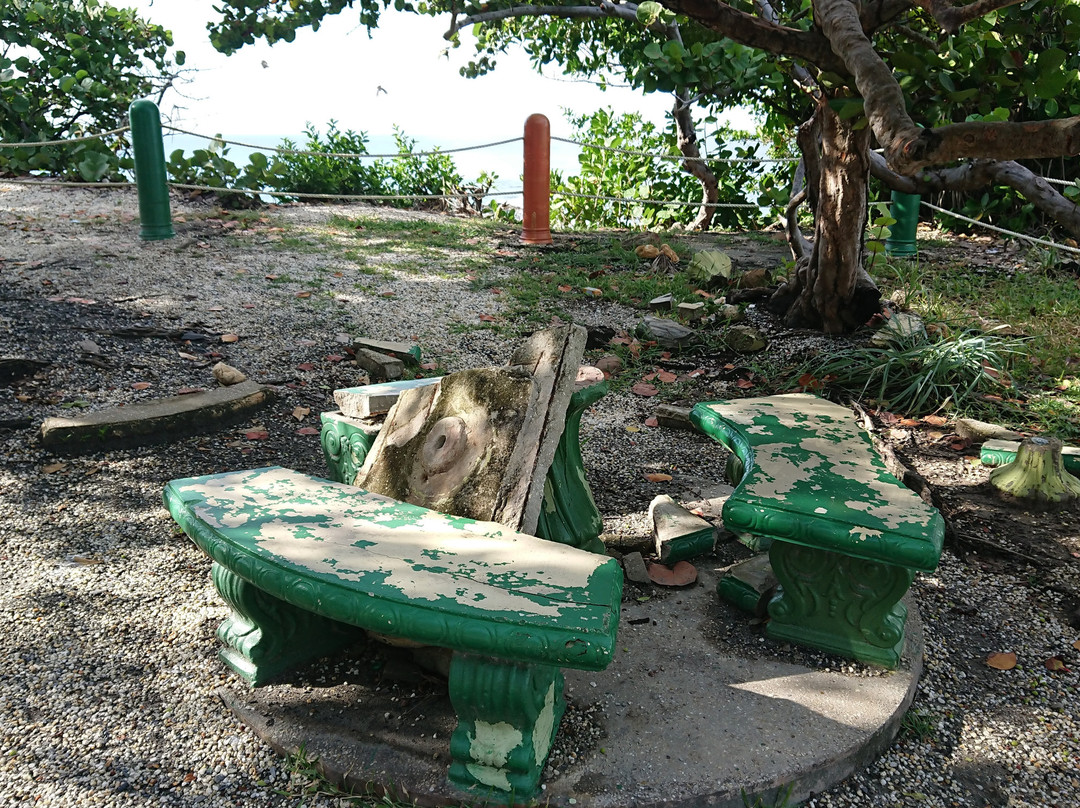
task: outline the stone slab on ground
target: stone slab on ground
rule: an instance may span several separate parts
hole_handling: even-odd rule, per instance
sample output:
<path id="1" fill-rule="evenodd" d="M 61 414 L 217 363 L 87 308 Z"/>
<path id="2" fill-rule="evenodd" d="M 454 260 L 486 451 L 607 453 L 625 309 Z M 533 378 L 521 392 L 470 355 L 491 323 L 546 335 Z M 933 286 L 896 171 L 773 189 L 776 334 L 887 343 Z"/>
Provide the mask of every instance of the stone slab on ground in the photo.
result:
<path id="1" fill-rule="evenodd" d="M 356 338 L 353 342 L 353 350 L 368 349 L 384 354 L 391 354 L 406 364 L 416 366 L 421 358 L 421 348 L 417 345 L 408 343 L 362 338 Z"/>
<path id="2" fill-rule="evenodd" d="M 769 805 L 790 785 L 789 805 L 797 804 L 863 768 L 893 740 L 913 696 L 922 670 L 923 639 L 917 608 L 910 598 L 906 649 L 898 670 L 867 676 L 819 670 L 760 654 L 756 659 L 722 653 L 710 632 L 720 614 L 714 591 L 719 570 L 703 564 L 698 585 L 623 605 L 616 660 L 603 672 L 565 671 L 570 710 L 598 708 L 604 736 L 556 774 L 549 765 L 539 803 L 556 808 L 743 808 L 759 796 Z M 361 792 L 373 786 L 404 790 L 422 806 L 458 805 L 463 796 L 446 781 L 445 739 L 453 727 L 452 708 L 441 689 L 415 693 L 412 684 L 395 693 L 383 679 L 380 690 L 358 685 L 347 660 L 333 663 L 349 682 L 316 688 L 307 681 L 286 682 L 251 691 L 237 684 L 218 692 L 228 706 L 279 752 L 296 752 L 301 745 L 333 775 Z"/>
<path id="3" fill-rule="evenodd" d="M 40 429 L 40 439 L 43 445 L 77 453 L 165 442 L 189 435 L 209 433 L 242 420 L 271 401 L 274 393 L 270 388 L 251 380 L 209 391 L 159 399 L 72 416 L 46 418 Z"/>
<path id="4" fill-rule="evenodd" d="M 438 383 L 441 377 L 433 377 L 373 384 L 335 390 L 333 394 L 335 402 L 343 415 L 355 418 L 365 418 L 376 415 L 386 414 L 397 400 L 404 390 Z"/>
<path id="5" fill-rule="evenodd" d="M 404 364 L 400 358 L 366 348 L 356 348 L 355 353 L 355 360 L 357 365 L 367 371 L 375 382 L 394 381 L 402 377 L 404 370 Z"/>

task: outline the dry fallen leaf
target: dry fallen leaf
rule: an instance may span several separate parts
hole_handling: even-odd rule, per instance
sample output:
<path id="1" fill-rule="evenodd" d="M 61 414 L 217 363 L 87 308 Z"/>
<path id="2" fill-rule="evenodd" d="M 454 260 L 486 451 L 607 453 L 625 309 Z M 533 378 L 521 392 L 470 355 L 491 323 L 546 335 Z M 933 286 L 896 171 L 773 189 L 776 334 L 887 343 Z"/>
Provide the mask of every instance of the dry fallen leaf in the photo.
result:
<path id="1" fill-rule="evenodd" d="M 296 366 L 296 369 L 302 371 L 306 372 L 314 370 L 314 365 L 311 363 L 301 363 Z"/>
<path id="2" fill-rule="evenodd" d="M 200 358 L 195 355 L 189 353 L 183 352 L 178 352 L 179 357 L 187 360 L 196 361 Z"/>
<path id="3" fill-rule="evenodd" d="M 42 472 L 46 474 L 52 474 L 64 470 L 67 466 L 67 464 L 62 462 L 56 462 L 42 467 Z"/>
<path id="4" fill-rule="evenodd" d="M 1061 658 L 1057 656 L 1052 656 L 1045 660 L 1045 666 L 1049 671 L 1056 672 L 1071 672 L 1071 670 L 1066 666 Z"/>
<path id="5" fill-rule="evenodd" d="M 671 481 L 673 477 L 669 474 L 663 473 L 645 473 L 645 479 L 651 482 L 662 482 Z"/>
<path id="6" fill-rule="evenodd" d="M 223 334 L 220 338 L 221 343 L 233 343 L 237 342 L 239 338 L 237 334 L 233 333 L 229 333 L 227 334 Z"/>
<path id="7" fill-rule="evenodd" d="M 643 422 L 645 426 L 652 427 L 658 427 L 658 420 L 656 416 L 650 416 Z"/>
<path id="8" fill-rule="evenodd" d="M 662 370 L 657 373 L 657 378 L 662 382 L 666 383 L 670 383 L 675 382 L 677 378 L 676 374 L 666 370 Z"/>
<path id="9" fill-rule="evenodd" d="M 657 395 L 659 391 L 656 387 L 646 382 L 642 381 L 637 383 L 631 387 L 631 392 L 637 395 L 647 397 Z"/>
<path id="10" fill-rule="evenodd" d="M 750 389 L 754 387 L 754 383 L 747 379 L 741 379 L 735 382 L 737 388 L 744 389 Z"/>
<path id="11" fill-rule="evenodd" d="M 944 426 L 948 423 L 948 419 L 944 417 L 936 415 L 927 415 L 922 418 L 922 421 L 933 426 Z"/>
<path id="12" fill-rule="evenodd" d="M 244 433 L 244 438 L 248 440 L 264 440 L 268 439 L 269 435 L 268 431 L 264 430 L 251 430 Z"/>
<path id="13" fill-rule="evenodd" d="M 151 383 L 147 382 L 136 382 L 131 385 L 132 389 L 138 391 L 145 390 L 151 387 Z"/>
<path id="14" fill-rule="evenodd" d="M 298 406 L 292 410 L 292 416 L 298 420 L 298 421 L 302 421 L 306 416 L 310 414 L 310 408 Z"/>
<path id="15" fill-rule="evenodd" d="M 1073 643 L 1073 648 L 1077 650 L 1080 650 L 1080 639 L 1079 639 Z"/>
<path id="16" fill-rule="evenodd" d="M 1015 653 L 1011 652 L 998 652 L 990 654 L 987 658 L 986 663 L 989 667 L 999 670 L 1006 671 L 1013 669 L 1017 663 L 1017 658 Z"/>
<path id="17" fill-rule="evenodd" d="M 308 426 L 306 427 L 301 427 L 295 432 L 300 435 L 317 435 L 321 431 L 317 428 Z"/>

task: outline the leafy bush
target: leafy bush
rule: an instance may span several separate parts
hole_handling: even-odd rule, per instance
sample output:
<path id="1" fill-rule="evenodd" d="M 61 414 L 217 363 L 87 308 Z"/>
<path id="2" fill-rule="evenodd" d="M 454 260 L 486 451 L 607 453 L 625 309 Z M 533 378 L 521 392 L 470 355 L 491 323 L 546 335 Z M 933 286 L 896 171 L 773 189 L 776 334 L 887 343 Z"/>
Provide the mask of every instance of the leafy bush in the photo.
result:
<path id="1" fill-rule="evenodd" d="M 172 33 L 139 17 L 134 9 L 120 9 L 98 0 L 59 0 L 49 3 L 26 0 L 5 0 L 0 18 L 0 141 L 9 143 L 59 140 L 111 130 L 127 123 L 127 108 L 133 100 L 157 93 L 172 80 L 169 50 L 172 45 Z M 131 167 L 128 138 L 124 134 L 56 147 L 0 148 L 0 172 L 19 174 L 43 172 L 73 180 L 96 181 L 104 178 L 121 179 L 120 171 Z M 177 65 L 183 64 L 184 52 L 177 51 L 173 56 Z"/>
<path id="2" fill-rule="evenodd" d="M 196 149 L 189 158 L 183 150 L 174 151 L 166 164 L 171 182 L 223 189 L 216 193 L 226 206 L 244 207 L 258 200 L 257 195 L 227 194 L 226 189 L 262 189 L 286 193 L 352 196 L 435 195 L 460 193 L 469 197 L 470 211 L 483 211 L 482 197 L 495 178 L 485 172 L 472 184 L 465 184 L 452 158 L 440 153 L 421 155 L 415 152 L 416 142 L 395 127 L 396 155 L 389 159 L 368 160 L 335 156 L 345 154 L 366 155 L 368 139 L 364 132 L 340 131 L 335 121 L 330 121 L 325 136 L 310 123 L 305 130 L 305 141 L 302 145 L 286 138 L 281 142 L 285 153 L 278 152 L 271 160 L 258 151 L 251 155 L 249 164 L 242 168 L 227 158 L 228 149 L 220 139 L 204 149 Z M 439 200 L 402 200 L 387 200 L 390 205 L 401 207 L 441 205 Z M 487 209 L 493 216 L 501 212 L 497 206 Z"/>
<path id="3" fill-rule="evenodd" d="M 583 148 L 579 156 L 579 173 L 564 178 L 560 171 L 552 174 L 552 219 L 557 226 L 572 229 L 639 226 L 663 229 L 692 221 L 702 197 L 702 185 L 681 167 L 681 160 L 659 159 L 657 155 L 679 156 L 674 133 L 660 130 L 637 113 L 618 116 L 609 108 L 577 117 L 567 114 L 577 140 L 605 148 Z M 747 135 L 724 130 L 716 132 L 708 164 L 720 184 L 719 203 L 757 204 L 761 193 L 772 199 L 769 190 L 777 184 L 775 178 L 762 171 L 762 164 L 723 161 L 731 158 L 748 159 L 764 157 L 761 145 L 747 142 Z M 762 217 L 756 208 L 718 208 L 714 222 L 725 227 L 760 226 Z M 689 203 L 682 206 L 656 204 L 645 200 Z M 616 202 L 586 197 L 626 198 L 631 202 Z"/>

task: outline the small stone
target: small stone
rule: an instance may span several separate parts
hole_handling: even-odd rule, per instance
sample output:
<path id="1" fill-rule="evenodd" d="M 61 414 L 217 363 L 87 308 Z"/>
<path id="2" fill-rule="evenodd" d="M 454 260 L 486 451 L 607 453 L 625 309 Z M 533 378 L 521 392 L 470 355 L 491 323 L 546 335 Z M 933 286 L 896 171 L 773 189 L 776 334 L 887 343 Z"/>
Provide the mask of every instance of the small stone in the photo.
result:
<path id="1" fill-rule="evenodd" d="M 768 341 L 760 330 L 749 326 L 735 325 L 727 329 L 724 335 L 725 341 L 730 349 L 739 353 L 752 353 L 760 351 L 767 347 Z"/>
<path id="2" fill-rule="evenodd" d="M 664 347 L 669 348 L 680 348 L 697 342 L 699 338 L 697 332 L 680 323 L 669 319 L 650 316 L 646 316 L 639 325 L 637 330 L 640 337 L 649 340 L 654 340 Z"/>
<path id="3" fill-rule="evenodd" d="M 673 295 L 669 293 L 658 296 L 649 301 L 648 308 L 651 311 L 666 311 L 671 309 L 674 305 Z"/>
<path id="4" fill-rule="evenodd" d="M 616 355 L 609 354 L 599 358 L 594 364 L 596 368 L 609 375 L 614 375 L 621 371 L 623 366 L 622 360 Z"/>
<path id="5" fill-rule="evenodd" d="M 744 315 L 739 306 L 732 304 L 724 303 L 717 307 L 717 316 L 730 322 L 737 322 L 744 319 Z"/>
<path id="6" fill-rule="evenodd" d="M 680 318 L 687 320 L 700 320 L 704 313 L 705 302 L 698 302 L 690 303 L 684 302 L 678 304 L 677 311 Z"/>
<path id="7" fill-rule="evenodd" d="M 222 386 L 230 386 L 242 383 L 247 380 L 247 376 L 235 368 L 223 362 L 219 362 L 210 369 L 214 377 Z"/>
<path id="8" fill-rule="evenodd" d="M 644 584 L 649 583 L 650 577 L 641 552 L 632 552 L 622 556 L 622 563 L 624 571 L 628 580 L 635 583 Z"/>

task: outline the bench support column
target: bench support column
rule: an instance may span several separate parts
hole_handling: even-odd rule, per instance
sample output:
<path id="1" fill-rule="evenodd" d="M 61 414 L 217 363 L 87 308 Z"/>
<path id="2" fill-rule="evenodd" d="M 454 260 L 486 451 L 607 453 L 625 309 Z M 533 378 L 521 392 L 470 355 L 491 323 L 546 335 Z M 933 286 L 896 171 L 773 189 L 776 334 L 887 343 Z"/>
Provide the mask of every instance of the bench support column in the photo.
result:
<path id="1" fill-rule="evenodd" d="M 770 620 L 765 634 L 774 639 L 812 646 L 831 653 L 890 668 L 898 666 L 903 647 L 907 609 L 900 601 L 909 588 L 915 572 L 903 567 L 849 557 L 835 552 L 805 547 L 774 539 L 770 551 L 771 565 L 780 583 L 780 589 L 769 605 Z"/>
<path id="2" fill-rule="evenodd" d="M 458 717 L 458 724 L 450 743 L 452 759 L 449 775 L 451 782 L 458 787 L 496 802 L 528 801 L 537 791 L 540 775 L 565 708 L 562 672 L 558 667 L 520 664 L 490 657 L 455 653 L 450 667 L 449 682 L 450 698 Z"/>
<path id="3" fill-rule="evenodd" d="M 232 610 L 232 615 L 218 627 L 217 638 L 226 646 L 219 651 L 219 658 L 250 685 L 259 686 L 278 675 L 310 659 L 329 654 L 361 636 L 359 632 L 345 625 L 298 608 L 267 593 L 215 562 L 212 566 L 211 577 L 216 589 Z"/>

